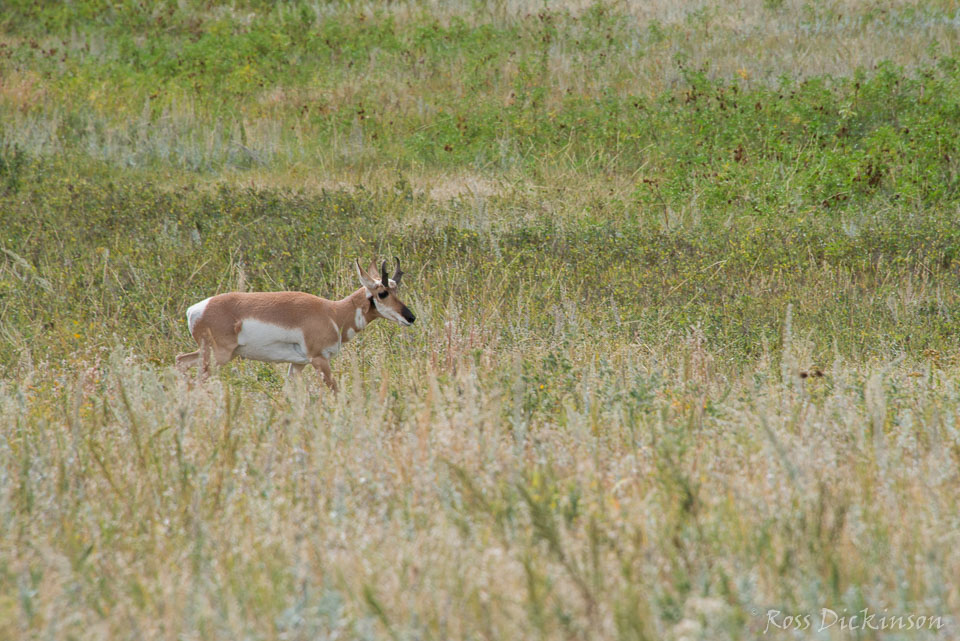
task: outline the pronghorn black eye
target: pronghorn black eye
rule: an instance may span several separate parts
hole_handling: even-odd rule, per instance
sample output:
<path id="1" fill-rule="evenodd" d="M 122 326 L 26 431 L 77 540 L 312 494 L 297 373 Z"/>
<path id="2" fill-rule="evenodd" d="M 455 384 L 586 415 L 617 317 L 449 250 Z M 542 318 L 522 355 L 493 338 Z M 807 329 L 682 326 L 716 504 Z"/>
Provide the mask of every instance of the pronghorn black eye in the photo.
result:
<path id="1" fill-rule="evenodd" d="M 388 292 L 387 291 L 383 291 L 378 294 L 378 296 L 381 300 L 382 299 L 386 298 L 388 296 Z"/>

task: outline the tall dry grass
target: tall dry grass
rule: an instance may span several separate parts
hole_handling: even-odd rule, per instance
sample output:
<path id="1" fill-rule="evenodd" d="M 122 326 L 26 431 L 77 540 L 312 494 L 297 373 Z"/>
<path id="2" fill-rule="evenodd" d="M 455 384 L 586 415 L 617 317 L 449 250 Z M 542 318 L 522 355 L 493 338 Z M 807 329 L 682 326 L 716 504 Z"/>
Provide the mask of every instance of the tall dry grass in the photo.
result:
<path id="1" fill-rule="evenodd" d="M 556 347 L 495 347 L 469 328 L 450 325 L 429 355 L 411 356 L 384 344 L 347 351 L 337 367 L 344 392 L 323 397 L 312 379 L 246 390 L 216 377 L 202 384 L 120 350 L 54 373 L 38 371 L 0 385 L 0 421 L 9 428 L 0 444 L 0 615 L 0 636 L 13 639 L 304 639 L 349 638 L 740 639 L 762 637 L 770 610 L 818 616 L 822 608 L 941 616 L 946 628 L 902 633 L 903 638 L 951 638 L 960 612 L 957 491 L 960 398 L 955 367 L 903 362 L 834 363 L 800 377 L 810 353 L 805 341 L 788 338 L 781 366 L 766 358 L 738 372 L 719 368 L 702 335 L 693 330 L 676 353 L 654 353 L 637 345 L 578 342 L 563 348 L 580 381 L 555 399 L 525 381 L 523 361 Z M 820 637 L 846 639 L 851 633 L 834 627 Z"/>

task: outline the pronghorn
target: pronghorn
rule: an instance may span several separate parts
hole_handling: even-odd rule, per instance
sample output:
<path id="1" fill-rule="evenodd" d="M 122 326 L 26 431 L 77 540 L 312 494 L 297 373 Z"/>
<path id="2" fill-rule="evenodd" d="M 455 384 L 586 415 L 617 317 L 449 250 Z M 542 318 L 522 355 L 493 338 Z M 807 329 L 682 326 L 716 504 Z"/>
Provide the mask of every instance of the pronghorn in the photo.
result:
<path id="1" fill-rule="evenodd" d="M 219 366 L 237 357 L 268 362 L 289 362 L 288 376 L 300 372 L 307 363 L 312 364 L 329 387 L 336 391 L 337 385 L 332 376 L 329 360 L 338 353 L 341 347 L 374 320 L 382 316 L 403 326 L 411 326 L 416 318 L 396 294 L 403 273 L 397 258 L 396 269 L 392 277 L 388 278 L 386 261 L 382 263 L 378 279 L 374 262 L 366 273 L 355 263 L 362 287 L 340 301 L 332 301 L 302 292 L 226 293 L 208 298 L 189 307 L 186 312 L 189 329 L 199 346 L 198 351 L 177 355 L 177 366 L 184 369 L 200 362 L 205 376 L 209 371 L 210 350 Z"/>

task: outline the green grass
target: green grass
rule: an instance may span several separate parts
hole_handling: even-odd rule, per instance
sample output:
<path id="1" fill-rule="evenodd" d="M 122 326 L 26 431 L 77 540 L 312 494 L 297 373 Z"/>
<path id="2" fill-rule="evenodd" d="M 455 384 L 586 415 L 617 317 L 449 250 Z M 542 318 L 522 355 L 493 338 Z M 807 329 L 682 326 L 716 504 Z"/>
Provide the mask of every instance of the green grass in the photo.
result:
<path id="1" fill-rule="evenodd" d="M 960 292 L 960 74 L 956 8 L 950 3 L 728 3 L 722 7 L 479 3 L 314 4 L 8 3 L 0 28 L 0 639 L 600 638 L 629 639 L 765 638 L 768 611 L 811 616 L 815 632 L 823 609 L 944 617 L 944 631 L 863 632 L 863 638 L 949 638 L 958 622 L 957 491 Z M 173 371 L 173 357 L 191 347 L 183 312 L 193 302 L 223 291 L 296 289 L 336 298 L 357 289 L 351 261 L 397 255 L 406 274 L 401 296 L 419 318 L 409 331 L 377 322 L 332 363 L 343 393 L 324 394 L 313 375 L 287 382 L 279 366 L 236 361 L 205 383 Z M 837 624 L 825 637 L 850 638 Z"/>

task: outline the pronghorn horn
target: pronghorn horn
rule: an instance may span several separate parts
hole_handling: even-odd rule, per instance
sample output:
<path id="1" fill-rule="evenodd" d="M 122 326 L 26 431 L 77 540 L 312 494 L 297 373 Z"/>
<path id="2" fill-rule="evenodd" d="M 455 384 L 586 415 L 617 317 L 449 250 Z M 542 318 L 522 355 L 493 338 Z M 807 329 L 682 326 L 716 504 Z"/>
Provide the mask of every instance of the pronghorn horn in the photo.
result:
<path id="1" fill-rule="evenodd" d="M 387 272 L 387 262 L 383 260 L 381 268 L 381 283 L 383 287 L 388 287 L 389 283 Z"/>
<path id="2" fill-rule="evenodd" d="M 395 257 L 396 265 L 396 269 L 394 274 L 392 278 L 398 286 L 400 282 L 403 274 L 400 268 L 399 258 Z"/>

